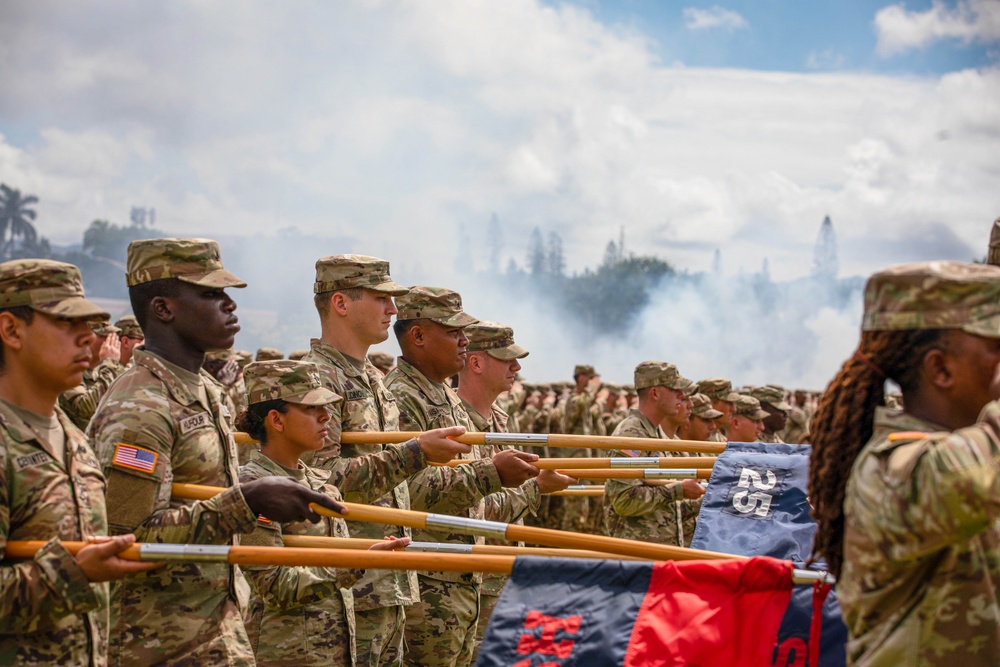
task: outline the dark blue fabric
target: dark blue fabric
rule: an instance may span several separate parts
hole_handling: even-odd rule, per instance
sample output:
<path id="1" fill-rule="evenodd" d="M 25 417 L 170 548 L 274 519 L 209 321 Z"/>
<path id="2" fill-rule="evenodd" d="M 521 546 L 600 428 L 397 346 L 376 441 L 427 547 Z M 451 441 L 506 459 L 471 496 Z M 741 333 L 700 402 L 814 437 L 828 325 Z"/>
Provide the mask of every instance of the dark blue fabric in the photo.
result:
<path id="1" fill-rule="evenodd" d="M 725 451 L 717 459 L 703 500 L 691 546 L 695 548 L 749 556 L 764 555 L 792 561 L 801 568 L 810 555 L 817 526 L 811 517 L 807 498 L 809 446 L 776 443 L 729 443 Z M 804 648 L 808 643 L 812 606 L 812 590 L 810 586 L 797 586 L 779 632 L 779 646 Z M 824 604 L 820 667 L 843 667 L 846 663 L 846 631 L 835 595 L 832 591 Z M 807 661 L 800 651 L 776 658 L 775 667 L 805 666 Z"/>
<path id="2" fill-rule="evenodd" d="M 479 654 L 477 667 L 535 666 L 549 662 L 562 665 L 614 667 L 623 663 L 634 623 L 650 582 L 653 563 L 524 557 L 519 557 L 496 606 Z M 535 652 L 518 652 L 522 637 L 539 638 L 542 630 L 526 628 L 529 612 L 539 612 L 545 616 L 561 618 L 580 617 L 580 625 L 575 633 L 558 630 L 553 642 L 573 641 L 571 655 L 563 657 Z"/>

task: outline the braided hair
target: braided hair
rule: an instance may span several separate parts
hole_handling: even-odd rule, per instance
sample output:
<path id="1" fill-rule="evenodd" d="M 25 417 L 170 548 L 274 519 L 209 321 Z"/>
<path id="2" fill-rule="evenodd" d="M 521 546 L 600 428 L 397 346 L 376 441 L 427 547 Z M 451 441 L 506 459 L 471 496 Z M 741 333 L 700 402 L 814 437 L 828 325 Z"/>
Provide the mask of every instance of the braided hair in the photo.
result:
<path id="1" fill-rule="evenodd" d="M 843 562 L 844 504 L 846 485 L 856 458 L 872 435 L 875 408 L 884 404 L 886 378 L 896 381 L 905 396 L 916 389 L 923 360 L 927 352 L 934 348 L 943 348 L 945 331 L 937 329 L 919 330 L 863 331 L 857 352 L 843 365 L 823 394 L 810 427 L 812 439 L 809 480 L 809 497 L 818 526 L 813 547 L 813 557 L 823 556 L 832 575 L 839 578 Z"/>

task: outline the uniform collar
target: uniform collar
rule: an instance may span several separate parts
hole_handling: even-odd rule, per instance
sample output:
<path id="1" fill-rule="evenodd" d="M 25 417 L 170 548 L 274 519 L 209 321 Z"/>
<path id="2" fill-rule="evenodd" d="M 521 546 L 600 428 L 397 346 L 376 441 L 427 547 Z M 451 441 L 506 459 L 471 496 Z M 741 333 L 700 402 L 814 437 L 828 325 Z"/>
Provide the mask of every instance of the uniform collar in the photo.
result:
<path id="1" fill-rule="evenodd" d="M 432 381 L 414 366 L 401 357 L 397 357 L 397 370 L 409 378 L 413 385 L 417 387 L 427 398 L 429 403 L 438 406 L 447 406 L 462 403 L 453 390 L 445 384 Z"/>
<path id="2" fill-rule="evenodd" d="M 148 370 L 165 384 L 173 398 L 179 403 L 185 405 L 191 405 L 198 402 L 198 393 L 196 388 L 191 386 L 190 382 L 186 377 L 189 373 L 174 364 L 151 352 L 139 347 L 134 350 L 133 355 L 136 364 Z M 202 369 L 197 375 L 203 380 L 212 377 Z"/>

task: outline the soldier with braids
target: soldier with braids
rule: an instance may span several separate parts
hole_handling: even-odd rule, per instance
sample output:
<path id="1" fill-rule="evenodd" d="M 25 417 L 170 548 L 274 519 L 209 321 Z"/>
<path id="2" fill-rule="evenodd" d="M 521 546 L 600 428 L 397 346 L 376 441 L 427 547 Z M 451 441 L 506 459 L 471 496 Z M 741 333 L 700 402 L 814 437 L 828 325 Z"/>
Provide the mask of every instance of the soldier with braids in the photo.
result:
<path id="1" fill-rule="evenodd" d="M 907 665 L 996 665 L 1000 651 L 1000 476 L 1000 411 L 995 400 L 1000 389 L 1000 267 L 940 261 L 892 267 L 872 276 L 865 289 L 865 310 L 859 347 L 827 388 L 814 419 L 809 494 L 819 526 L 814 547 L 838 579 L 838 595 L 849 632 L 849 664 L 872 666 Z M 883 408 L 887 378 L 902 389 L 905 411 Z"/>

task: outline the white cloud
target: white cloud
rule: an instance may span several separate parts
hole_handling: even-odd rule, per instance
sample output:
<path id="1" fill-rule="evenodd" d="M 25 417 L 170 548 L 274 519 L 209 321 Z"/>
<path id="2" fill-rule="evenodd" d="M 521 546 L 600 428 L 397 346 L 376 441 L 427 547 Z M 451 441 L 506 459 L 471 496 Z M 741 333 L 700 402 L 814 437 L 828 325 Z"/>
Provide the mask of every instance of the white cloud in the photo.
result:
<path id="1" fill-rule="evenodd" d="M 699 30 L 719 28 L 730 31 L 748 27 L 747 23 L 743 16 L 737 12 L 716 5 L 708 9 L 702 9 L 694 7 L 683 8 L 683 14 L 685 21 L 685 27 L 690 30 Z"/>
<path id="2" fill-rule="evenodd" d="M 874 20 L 878 38 L 877 52 L 885 56 L 925 47 L 934 42 L 944 39 L 955 39 L 967 44 L 973 42 L 987 43 L 1000 41 L 1000 3 L 995 0 L 959 0 L 952 8 L 938 0 L 934 0 L 931 8 L 924 11 L 910 11 L 902 4 L 891 5 L 878 11 Z"/>

